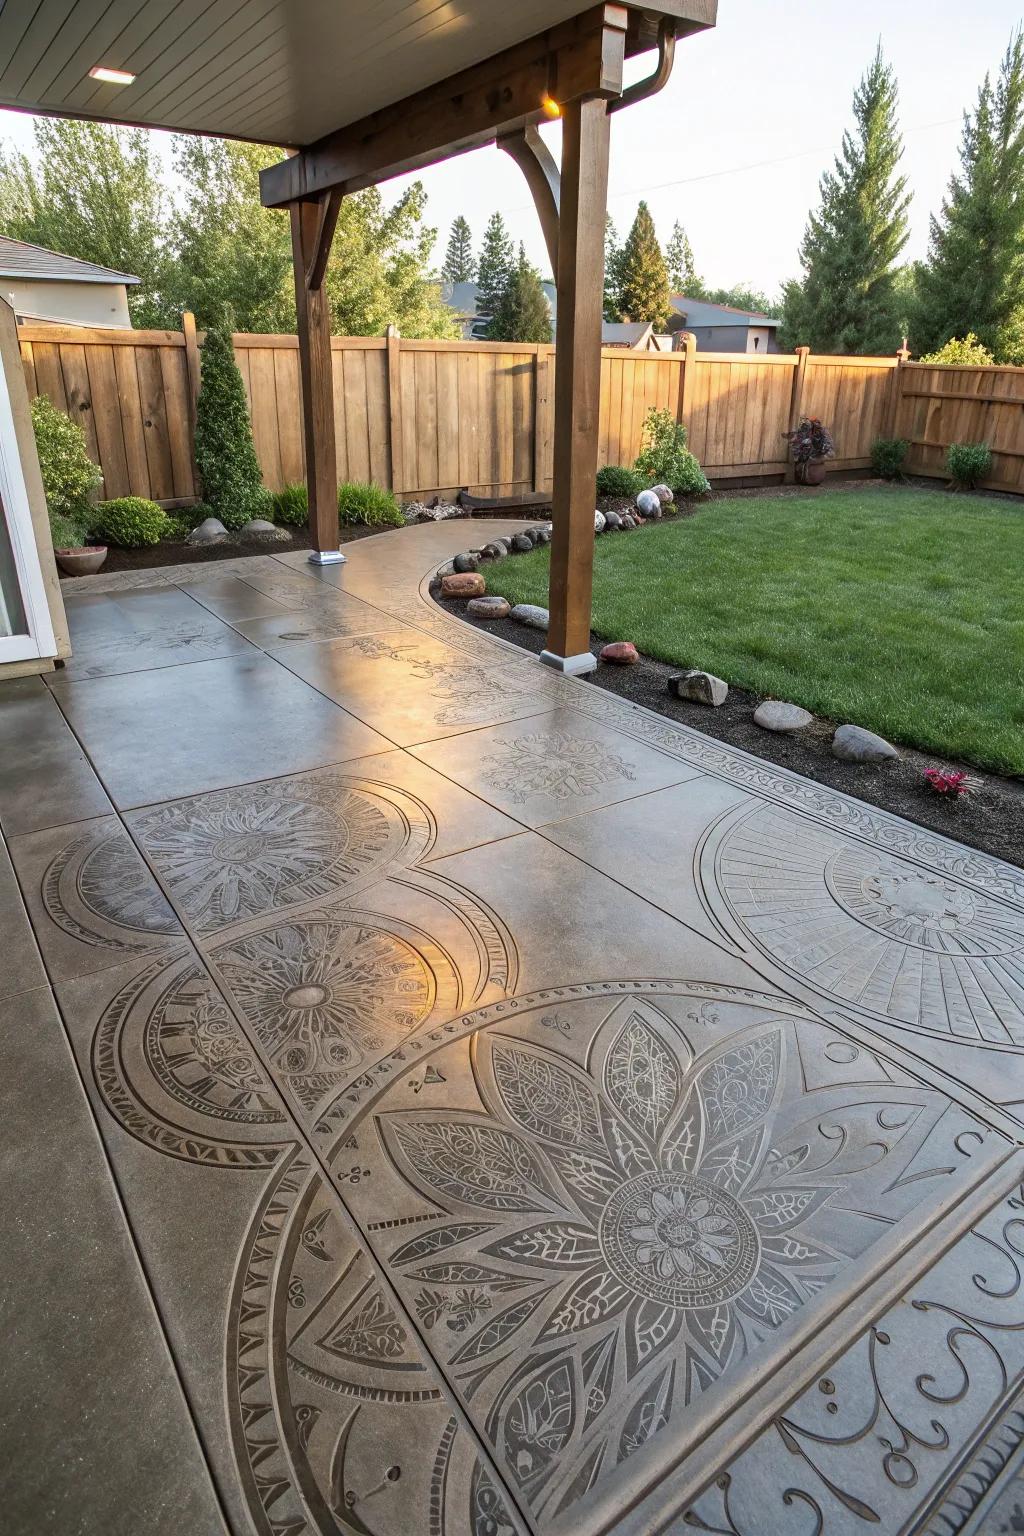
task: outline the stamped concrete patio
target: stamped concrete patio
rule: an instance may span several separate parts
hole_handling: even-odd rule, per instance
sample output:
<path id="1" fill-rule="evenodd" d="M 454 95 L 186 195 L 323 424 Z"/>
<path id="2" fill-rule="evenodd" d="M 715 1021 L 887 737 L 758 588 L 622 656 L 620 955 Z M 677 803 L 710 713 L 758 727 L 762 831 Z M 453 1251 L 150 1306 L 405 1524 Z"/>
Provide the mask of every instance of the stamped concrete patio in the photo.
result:
<path id="1" fill-rule="evenodd" d="M 1024 1530 L 1024 1285 L 1024 874 L 540 667 L 431 606 L 425 579 L 467 539 L 464 524 L 391 533 L 351 546 L 348 565 L 313 570 L 301 554 L 84 579 L 66 590 L 76 655 L 62 673 L 0 686 L 4 1054 L 2 1520 L 6 1532 L 416 1536 L 711 1532 L 748 1536 Z"/>

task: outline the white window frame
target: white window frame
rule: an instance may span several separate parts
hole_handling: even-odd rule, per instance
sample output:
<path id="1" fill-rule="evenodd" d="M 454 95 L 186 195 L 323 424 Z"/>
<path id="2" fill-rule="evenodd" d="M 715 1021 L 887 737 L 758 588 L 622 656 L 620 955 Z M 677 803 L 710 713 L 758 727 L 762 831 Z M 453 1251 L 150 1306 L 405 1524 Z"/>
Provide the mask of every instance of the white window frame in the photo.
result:
<path id="1" fill-rule="evenodd" d="M 8 381 L 5 370 L 0 368 L 0 514 L 5 520 L 13 554 L 15 570 L 29 632 L 0 637 L 0 664 L 25 660 L 56 657 L 57 647 L 36 542 L 30 503 L 17 438 Z"/>

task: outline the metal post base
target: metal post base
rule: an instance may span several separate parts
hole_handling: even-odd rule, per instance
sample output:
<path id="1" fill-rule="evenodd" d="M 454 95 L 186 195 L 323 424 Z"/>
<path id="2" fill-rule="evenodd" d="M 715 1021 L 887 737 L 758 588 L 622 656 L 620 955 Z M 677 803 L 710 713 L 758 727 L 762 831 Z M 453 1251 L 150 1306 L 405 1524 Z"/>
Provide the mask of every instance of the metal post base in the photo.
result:
<path id="1" fill-rule="evenodd" d="M 308 562 L 317 565 L 329 565 L 347 562 L 347 558 L 340 550 L 326 551 L 313 551 L 309 552 Z"/>
<path id="2" fill-rule="evenodd" d="M 580 675 L 589 673 L 596 669 L 598 665 L 597 659 L 590 651 L 569 657 L 562 657 L 552 652 L 545 650 L 540 653 L 538 660 L 542 663 L 566 675 Z"/>

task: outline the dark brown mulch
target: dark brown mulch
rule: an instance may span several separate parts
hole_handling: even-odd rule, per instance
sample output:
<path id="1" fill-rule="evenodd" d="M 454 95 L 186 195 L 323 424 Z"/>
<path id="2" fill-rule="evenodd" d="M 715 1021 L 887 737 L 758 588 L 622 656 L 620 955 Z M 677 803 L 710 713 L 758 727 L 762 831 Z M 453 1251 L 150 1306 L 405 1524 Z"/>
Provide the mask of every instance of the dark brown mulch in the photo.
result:
<path id="1" fill-rule="evenodd" d="M 770 733 L 753 724 L 752 714 L 761 697 L 732 686 L 725 704 L 715 709 L 676 698 L 667 692 L 667 679 L 681 669 L 643 657 L 637 665 L 626 667 L 604 664 L 584 680 L 728 744 L 1000 858 L 1024 867 L 1024 781 L 981 772 L 970 766 L 900 747 L 900 761 L 874 766 L 849 764 L 833 758 L 831 744 L 836 722 L 818 720 L 798 736 Z M 545 635 L 511 620 L 480 622 L 468 617 L 464 600 L 442 605 L 465 621 L 537 654 L 544 648 Z M 924 785 L 922 770 L 931 766 L 966 769 L 977 781 L 970 795 L 955 801 L 937 796 Z M 596 656 L 604 642 L 592 634 L 591 646 Z"/>
<path id="2" fill-rule="evenodd" d="M 221 544 L 193 547 L 181 541 L 166 541 L 154 546 L 138 549 L 124 549 L 110 546 L 102 571 L 127 571 L 155 568 L 179 564 L 199 564 L 242 557 L 280 553 L 311 548 L 311 541 L 305 528 L 292 529 L 293 536 L 290 542 L 273 543 L 230 541 Z M 340 528 L 339 543 L 346 543 L 385 531 L 384 529 L 352 526 Z"/>

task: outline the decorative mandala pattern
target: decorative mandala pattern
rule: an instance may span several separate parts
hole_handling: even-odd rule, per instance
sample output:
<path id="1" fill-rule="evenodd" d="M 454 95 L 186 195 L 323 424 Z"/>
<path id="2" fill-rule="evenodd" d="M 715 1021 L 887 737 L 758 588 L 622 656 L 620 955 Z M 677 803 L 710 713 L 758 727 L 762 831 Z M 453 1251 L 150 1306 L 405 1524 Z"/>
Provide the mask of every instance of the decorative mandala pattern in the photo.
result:
<path id="1" fill-rule="evenodd" d="M 207 972 L 190 953 L 153 962 L 122 989 L 102 1013 L 93 1038 L 92 1061 L 95 1080 L 108 1109 L 131 1135 L 165 1153 L 189 1161 L 241 1168 L 267 1167 L 278 1158 L 287 1122 L 278 1096 Z"/>
<path id="2" fill-rule="evenodd" d="M 138 837 L 189 921 L 201 932 L 210 932 L 270 911 L 318 899 L 343 889 L 347 894 L 419 857 L 433 839 L 433 824 L 428 812 L 410 796 L 337 775 L 321 774 L 226 790 L 167 805 L 140 815 L 133 821 Z"/>
<path id="3" fill-rule="evenodd" d="M 494 787 L 506 793 L 513 804 L 523 804 L 532 794 L 546 794 L 561 802 L 597 793 L 605 784 L 617 781 L 633 781 L 636 776 L 635 766 L 627 759 L 589 738 L 576 738 L 564 733 L 532 733 L 509 741 L 483 759 L 483 777 Z"/>
<path id="4" fill-rule="evenodd" d="M 235 1000 L 303 1108 L 312 1110 L 346 1078 L 363 1059 L 401 1041 L 428 1016 L 434 1004 L 435 980 L 431 968 L 413 945 L 369 918 L 346 912 L 343 917 L 318 916 L 277 927 L 216 949 L 213 956 Z"/>
<path id="5" fill-rule="evenodd" d="M 103 946 L 126 954 L 144 953 L 160 946 L 167 938 L 181 933 L 173 912 L 127 835 L 120 827 L 112 829 L 107 824 L 102 831 L 92 831 L 71 841 L 48 865 L 42 877 L 41 896 L 47 916 L 66 933 L 84 943 Z"/>
<path id="6" fill-rule="evenodd" d="M 816 825 L 779 808 L 764 805 L 730 815 L 706 845 L 701 866 L 706 893 L 748 941 L 788 973 L 816 991 L 882 1019 L 984 1046 L 1024 1047 L 1024 910 L 938 873 Z"/>
<path id="7" fill-rule="evenodd" d="M 449 1098 L 443 1111 L 418 1107 L 414 1085 L 378 1089 L 374 1122 L 394 1174 L 435 1213 L 415 1217 L 417 1231 L 376 1237 L 399 1291 L 508 1475 L 543 1527 L 612 1478 L 616 1467 L 670 1424 L 692 1423 L 682 1411 L 721 1377 L 747 1381 L 774 1336 L 810 1328 L 814 1303 L 904 1214 L 914 1213 L 983 1141 L 975 1122 L 940 1095 L 890 1075 L 882 1061 L 780 999 L 696 985 L 689 1000 L 672 996 L 672 983 L 649 983 L 649 994 L 606 1002 L 614 984 L 559 989 L 482 1011 L 480 1026 L 433 1057 Z M 373 1209 L 383 1190 L 353 1191 L 354 1211 Z M 471 1071 L 480 1110 L 456 1087 L 461 1072 Z"/>

